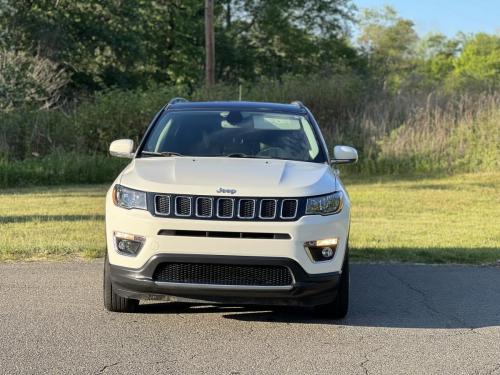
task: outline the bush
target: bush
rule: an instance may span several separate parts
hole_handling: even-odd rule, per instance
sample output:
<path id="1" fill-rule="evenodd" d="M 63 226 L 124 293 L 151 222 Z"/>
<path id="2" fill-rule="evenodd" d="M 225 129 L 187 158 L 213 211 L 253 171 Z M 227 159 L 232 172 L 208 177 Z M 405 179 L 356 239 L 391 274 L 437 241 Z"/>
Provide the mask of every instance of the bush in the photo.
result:
<path id="1" fill-rule="evenodd" d="M 346 167 L 346 173 L 380 174 L 449 173 L 495 169 L 499 167 L 499 145 L 500 95 L 494 93 L 471 96 L 431 93 L 400 93 L 392 96 L 358 76 L 346 73 L 328 77 L 288 77 L 281 81 L 266 81 L 246 86 L 219 85 L 209 90 L 201 89 L 188 93 L 186 88 L 159 86 L 146 91 L 112 90 L 97 94 L 94 98 L 60 109 L 42 111 L 34 110 L 21 110 L 4 113 L 0 118 L 0 158 L 1 186 L 15 186 L 19 184 L 38 184 L 94 182 L 111 181 L 124 163 L 106 157 L 109 143 L 116 138 L 130 138 L 138 142 L 155 113 L 172 97 L 183 96 L 198 100 L 239 100 L 240 92 L 243 100 L 286 102 L 301 100 L 311 109 L 321 126 L 330 148 L 335 144 L 349 144 L 359 149 L 360 161 L 355 167 Z"/>
<path id="2" fill-rule="evenodd" d="M 48 185 L 98 183 L 111 182 L 124 167 L 127 162 L 122 159 L 111 158 L 101 155 L 92 155 L 72 153 L 62 153 L 58 152 L 42 158 L 31 158 L 20 161 L 0 161 L 0 188 L 11 187 L 20 187 L 28 185 Z"/>

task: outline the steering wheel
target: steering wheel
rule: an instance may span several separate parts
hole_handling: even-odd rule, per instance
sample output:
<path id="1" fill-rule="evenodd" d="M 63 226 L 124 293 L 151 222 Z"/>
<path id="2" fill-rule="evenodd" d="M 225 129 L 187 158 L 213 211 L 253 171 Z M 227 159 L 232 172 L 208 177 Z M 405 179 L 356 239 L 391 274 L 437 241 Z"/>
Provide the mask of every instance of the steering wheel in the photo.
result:
<path id="1" fill-rule="evenodd" d="M 257 156 L 261 156 L 278 157 L 285 157 L 286 155 L 286 151 L 283 149 L 279 147 L 266 147 L 257 153 Z"/>

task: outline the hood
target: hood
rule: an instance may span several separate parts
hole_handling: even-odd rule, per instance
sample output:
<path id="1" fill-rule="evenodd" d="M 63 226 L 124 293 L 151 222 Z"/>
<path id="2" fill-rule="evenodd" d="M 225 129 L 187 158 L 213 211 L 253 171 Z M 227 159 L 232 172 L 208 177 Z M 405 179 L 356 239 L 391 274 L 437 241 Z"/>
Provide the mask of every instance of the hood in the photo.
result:
<path id="1" fill-rule="evenodd" d="M 215 195 L 269 197 L 298 197 L 325 194 L 333 191 L 336 187 L 336 179 L 330 167 L 326 164 L 270 159 L 253 159 L 210 157 L 165 157 L 163 158 L 144 158 L 134 159 L 125 169 L 122 174 L 120 183 L 128 187 L 144 191 L 193 195 Z"/>

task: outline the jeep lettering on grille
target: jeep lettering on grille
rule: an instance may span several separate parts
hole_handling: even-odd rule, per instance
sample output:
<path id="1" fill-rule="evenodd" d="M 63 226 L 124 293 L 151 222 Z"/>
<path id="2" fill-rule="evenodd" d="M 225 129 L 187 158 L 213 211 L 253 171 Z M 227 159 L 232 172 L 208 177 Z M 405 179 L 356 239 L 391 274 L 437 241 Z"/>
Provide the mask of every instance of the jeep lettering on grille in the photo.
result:
<path id="1" fill-rule="evenodd" d="M 230 194 L 234 194 L 238 191 L 235 189 L 228 189 L 220 187 L 215 191 L 218 193 L 225 193 Z"/>

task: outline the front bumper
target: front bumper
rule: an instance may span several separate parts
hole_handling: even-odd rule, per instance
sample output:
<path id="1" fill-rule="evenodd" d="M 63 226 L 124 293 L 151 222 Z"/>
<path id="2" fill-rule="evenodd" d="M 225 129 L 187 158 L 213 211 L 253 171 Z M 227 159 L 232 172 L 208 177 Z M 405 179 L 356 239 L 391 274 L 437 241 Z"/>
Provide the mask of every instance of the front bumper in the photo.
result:
<path id="1" fill-rule="evenodd" d="M 336 297 L 336 291 L 340 276 L 340 272 L 333 272 L 322 274 L 309 274 L 295 261 L 288 258 L 270 257 L 190 255 L 180 254 L 157 254 L 150 258 L 141 269 L 133 269 L 114 265 L 110 265 L 110 274 L 114 291 L 124 297 L 138 299 L 157 299 L 161 300 L 203 303 L 219 303 L 278 305 L 313 306 L 331 302 Z M 276 265 L 288 267 L 293 276 L 293 282 L 291 286 L 269 287 L 235 286 L 189 284 L 156 282 L 153 278 L 154 271 L 159 264 L 165 262 L 206 263 L 253 265 Z"/>
<path id="2" fill-rule="evenodd" d="M 349 202 L 345 201 L 343 210 L 339 214 L 327 216 L 305 216 L 296 221 L 288 222 L 225 221 L 217 220 L 194 220 L 154 217 L 146 210 L 128 210 L 115 206 L 108 195 L 106 207 L 106 231 L 109 263 L 113 265 L 139 270 L 143 268 L 152 257 L 164 254 L 176 254 L 206 256 L 210 255 L 233 256 L 273 257 L 290 259 L 296 262 L 309 274 L 324 274 L 341 271 L 347 242 L 349 227 Z M 279 233 L 288 235 L 289 239 L 235 238 L 196 237 L 172 235 L 160 235 L 165 231 L 177 231 L 180 230 L 222 232 Z M 332 260 L 323 262 L 313 262 L 304 247 L 303 243 L 332 237 L 339 238 L 335 255 Z M 144 246 L 137 256 L 124 256 L 116 251 L 113 236 L 114 231 L 144 236 L 146 240 Z"/>

